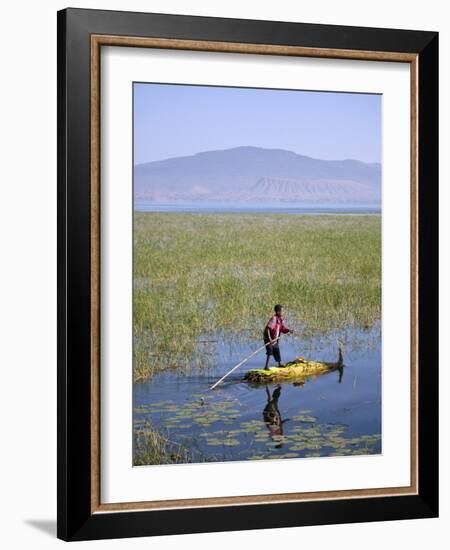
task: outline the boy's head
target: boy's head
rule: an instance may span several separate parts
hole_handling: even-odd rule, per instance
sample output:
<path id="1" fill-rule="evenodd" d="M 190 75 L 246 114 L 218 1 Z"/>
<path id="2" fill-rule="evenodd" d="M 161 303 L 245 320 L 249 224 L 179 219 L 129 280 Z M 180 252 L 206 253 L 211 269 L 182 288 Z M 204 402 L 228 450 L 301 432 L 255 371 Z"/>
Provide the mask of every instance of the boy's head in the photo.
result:
<path id="1" fill-rule="evenodd" d="M 282 318 L 284 317 L 284 306 L 280 304 L 276 304 L 274 307 L 275 314 L 279 317 Z"/>

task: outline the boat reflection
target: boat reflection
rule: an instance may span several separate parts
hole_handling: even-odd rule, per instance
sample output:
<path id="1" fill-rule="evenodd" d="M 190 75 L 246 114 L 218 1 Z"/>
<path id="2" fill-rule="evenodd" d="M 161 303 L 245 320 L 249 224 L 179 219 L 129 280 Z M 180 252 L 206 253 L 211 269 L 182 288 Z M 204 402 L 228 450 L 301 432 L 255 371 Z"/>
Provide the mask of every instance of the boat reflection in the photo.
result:
<path id="1" fill-rule="evenodd" d="M 278 404 L 280 397 L 282 388 L 280 384 L 277 385 L 271 394 L 269 387 L 266 383 L 265 387 L 267 402 L 263 410 L 263 419 L 268 429 L 270 436 L 274 442 L 276 442 L 275 448 L 281 448 L 283 445 L 283 424 L 291 419 L 288 418 L 282 419 Z M 338 383 L 341 384 L 343 379 L 344 367 L 340 365 L 334 370 L 338 372 Z M 319 376 L 315 375 L 293 383 L 294 386 L 303 387 L 306 380 L 310 380 Z"/>

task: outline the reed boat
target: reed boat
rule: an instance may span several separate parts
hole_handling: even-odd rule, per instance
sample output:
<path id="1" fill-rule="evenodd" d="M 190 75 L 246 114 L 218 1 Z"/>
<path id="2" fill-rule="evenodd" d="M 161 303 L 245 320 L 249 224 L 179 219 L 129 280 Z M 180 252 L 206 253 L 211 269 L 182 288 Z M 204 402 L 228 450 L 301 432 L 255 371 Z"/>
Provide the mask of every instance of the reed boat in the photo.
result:
<path id="1" fill-rule="evenodd" d="M 287 363 L 282 367 L 274 367 L 267 369 L 252 369 L 245 374 L 243 381 L 260 384 L 272 382 L 293 381 L 301 381 L 344 368 L 342 348 L 339 346 L 338 355 L 338 360 L 335 362 L 324 362 L 306 359 L 303 357 L 296 357 L 294 360 Z"/>

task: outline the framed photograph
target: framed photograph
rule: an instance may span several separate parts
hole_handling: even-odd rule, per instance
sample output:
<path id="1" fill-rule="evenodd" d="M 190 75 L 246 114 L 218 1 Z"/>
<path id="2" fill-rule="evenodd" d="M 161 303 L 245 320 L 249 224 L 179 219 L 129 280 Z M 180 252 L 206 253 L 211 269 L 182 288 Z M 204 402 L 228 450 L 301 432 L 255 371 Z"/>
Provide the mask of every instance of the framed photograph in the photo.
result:
<path id="1" fill-rule="evenodd" d="M 66 541 L 433 517 L 438 515 L 438 33 L 432 32 L 144 13 L 68 9 L 58 12 L 58 537 Z"/>

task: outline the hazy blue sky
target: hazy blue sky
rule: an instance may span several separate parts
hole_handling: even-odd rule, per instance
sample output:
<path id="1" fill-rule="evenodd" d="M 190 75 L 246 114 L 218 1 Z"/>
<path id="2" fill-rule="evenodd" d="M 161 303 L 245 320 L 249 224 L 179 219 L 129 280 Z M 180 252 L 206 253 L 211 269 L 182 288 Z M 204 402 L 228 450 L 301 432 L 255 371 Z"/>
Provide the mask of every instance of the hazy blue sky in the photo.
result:
<path id="1" fill-rule="evenodd" d="M 350 158 L 368 162 L 381 162 L 381 95 L 238 88 L 162 84 L 134 83 L 134 164 L 174 157 L 190 155 L 203 151 L 222 149 L 245 145 L 285 149 L 316 158 L 337 160 Z"/>

